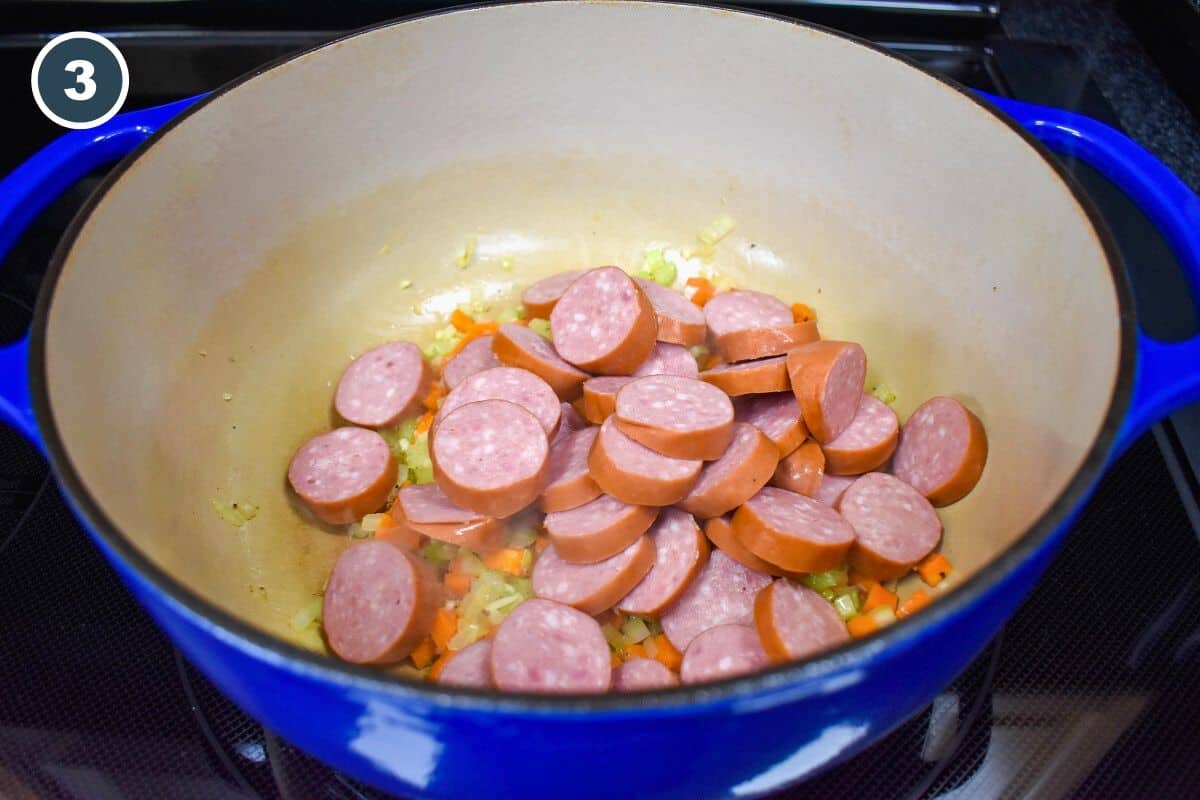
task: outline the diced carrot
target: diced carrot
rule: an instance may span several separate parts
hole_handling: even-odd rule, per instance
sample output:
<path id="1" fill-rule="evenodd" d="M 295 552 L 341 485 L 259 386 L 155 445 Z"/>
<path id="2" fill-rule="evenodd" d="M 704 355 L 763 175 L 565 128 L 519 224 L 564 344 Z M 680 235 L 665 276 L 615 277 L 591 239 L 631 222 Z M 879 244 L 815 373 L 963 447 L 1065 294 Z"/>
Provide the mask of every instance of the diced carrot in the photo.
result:
<path id="1" fill-rule="evenodd" d="M 462 572 L 455 572 L 451 571 L 446 573 L 443 579 L 443 583 L 446 590 L 449 595 L 455 598 L 461 598 L 465 596 L 470 589 L 472 581 L 472 576 Z"/>
<path id="2" fill-rule="evenodd" d="M 390 542 L 406 550 L 416 550 L 420 545 L 421 538 L 420 534 L 411 528 L 398 522 L 390 514 L 381 518 L 379 525 L 374 534 L 374 539 Z"/>
<path id="3" fill-rule="evenodd" d="M 706 278 L 700 277 L 693 277 L 686 280 L 685 287 L 693 289 L 690 295 L 691 301 L 697 306 L 702 307 L 712 298 L 715 293 L 715 288 L 711 281 Z"/>
<path id="4" fill-rule="evenodd" d="M 648 657 L 646 650 L 640 643 L 628 645 L 623 652 L 624 659 L 627 660 L 634 658 L 644 658 Z"/>
<path id="5" fill-rule="evenodd" d="M 620 655 L 614 652 L 611 652 L 610 659 L 610 663 L 611 667 L 615 669 L 621 665 L 622 661 Z"/>
<path id="6" fill-rule="evenodd" d="M 456 656 L 456 651 L 446 651 L 436 660 L 427 676 L 428 680 L 438 680 L 442 671 L 452 658 Z"/>
<path id="7" fill-rule="evenodd" d="M 887 606 L 895 613 L 898 602 L 898 596 L 881 585 L 874 581 L 874 584 L 868 591 L 862 610 L 864 614 L 878 607 Z"/>
<path id="8" fill-rule="evenodd" d="M 723 363 L 719 355 L 715 353 L 709 353 L 706 357 L 701 369 L 708 370 L 713 368 Z"/>
<path id="9" fill-rule="evenodd" d="M 439 608 L 435 616 L 430 635 L 439 653 L 446 650 L 448 641 L 457 631 L 457 616 L 453 610 L 445 608 Z"/>
<path id="10" fill-rule="evenodd" d="M 847 627 L 851 635 L 858 639 L 869 635 L 875 632 L 879 629 L 879 624 L 874 618 L 867 614 L 860 614 L 850 619 L 847 623 Z"/>
<path id="11" fill-rule="evenodd" d="M 435 415 L 432 411 L 428 411 L 420 417 L 415 428 L 415 433 L 426 433 L 430 428 L 434 419 Z"/>
<path id="12" fill-rule="evenodd" d="M 930 604 L 932 599 L 928 593 L 923 589 L 918 589 L 906 600 L 900 604 L 896 612 L 897 617 L 905 617 L 917 612 Z"/>
<path id="13" fill-rule="evenodd" d="M 942 553 L 934 553 L 917 565 L 916 570 L 923 582 L 932 587 L 936 586 L 952 571 L 952 565 Z"/>
<path id="14" fill-rule="evenodd" d="M 660 634 L 653 639 L 656 650 L 655 659 L 673 671 L 678 671 L 682 661 L 682 655 L 671 643 L 665 634 Z"/>
<path id="15" fill-rule="evenodd" d="M 474 319 L 460 309 L 455 309 L 450 316 L 450 322 L 457 330 L 463 333 L 467 333 L 475 324 Z"/>
<path id="16" fill-rule="evenodd" d="M 813 320 L 816 318 L 812 309 L 807 305 L 803 303 L 796 303 L 791 306 L 794 321 L 798 323 Z"/>
<path id="17" fill-rule="evenodd" d="M 521 576 L 523 572 L 524 550 L 519 548 L 504 548 L 486 554 L 483 558 L 483 562 L 486 567 L 515 576 Z"/>
<path id="18" fill-rule="evenodd" d="M 422 405 L 429 411 L 436 411 L 439 406 L 441 399 L 446 395 L 445 385 L 439 382 L 435 382 L 431 387 L 425 398 L 422 401 Z"/>
<path id="19" fill-rule="evenodd" d="M 480 322 L 476 322 L 471 328 L 469 332 L 472 338 L 477 338 L 484 335 L 494 334 L 500 326 L 499 321 L 484 321 Z"/>
<path id="20" fill-rule="evenodd" d="M 435 654 L 434 642 L 430 639 L 426 637 L 409 656 L 418 669 L 424 668 L 434 660 Z"/>

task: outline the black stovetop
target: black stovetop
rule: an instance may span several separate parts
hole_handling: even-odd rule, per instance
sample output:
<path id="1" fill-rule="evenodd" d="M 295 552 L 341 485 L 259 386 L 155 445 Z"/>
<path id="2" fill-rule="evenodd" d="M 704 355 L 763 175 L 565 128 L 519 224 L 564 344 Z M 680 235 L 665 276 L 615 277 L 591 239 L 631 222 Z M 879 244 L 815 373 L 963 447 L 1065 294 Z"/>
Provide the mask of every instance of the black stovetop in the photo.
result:
<path id="1" fill-rule="evenodd" d="M 1195 796 L 1200 783 L 1200 614 L 1200 546 L 1194 525 L 1197 483 L 1177 427 L 1168 422 L 1135 444 L 1107 476 L 1037 590 L 984 655 L 922 712 L 869 751 L 784 795 L 789 798 L 990 797 L 1162 798 Z M 0 798 L 202 798 L 206 800 L 380 797 L 297 751 L 241 713 L 188 664 L 137 606 L 70 514 L 41 457 L 12 430 L 0 429 Z M 327 32 L 144 30 L 115 37 L 129 62 L 134 84 L 126 108 L 144 107 L 209 89 L 266 60 L 330 36 Z M 880 36 L 890 46 L 970 86 L 1038 102 L 1069 106 L 1108 122 L 1117 121 L 1073 50 L 1005 40 L 901 41 Z M 1177 339 L 1197 329 L 1181 276 L 1161 239 L 1120 193 L 1089 169 L 1070 165 L 1099 204 L 1130 264 L 1139 314 L 1157 335 Z M 84 180 L 44 213 L 0 267 L 0 342 L 12 341 L 24 328 L 48 257 L 66 223 L 98 181 L 99 175 Z M 6 171 L 55 134 L 28 99 L 28 82 L 0 82 L 0 99 L 12 110 L 0 154 L 0 171 Z M 0 34 L 0 75 L 26 74 L 43 36 Z"/>

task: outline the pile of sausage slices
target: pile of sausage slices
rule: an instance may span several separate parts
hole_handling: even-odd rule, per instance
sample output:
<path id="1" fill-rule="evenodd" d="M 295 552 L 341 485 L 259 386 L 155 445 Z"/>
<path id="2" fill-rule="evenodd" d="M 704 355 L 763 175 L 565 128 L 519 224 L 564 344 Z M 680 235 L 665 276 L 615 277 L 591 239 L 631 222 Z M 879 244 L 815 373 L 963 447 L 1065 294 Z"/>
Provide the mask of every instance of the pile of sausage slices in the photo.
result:
<path id="1" fill-rule="evenodd" d="M 442 683 L 522 692 L 573 693 L 639 690 L 716 680 L 811 655 L 848 640 L 847 623 L 827 598 L 804 584 L 804 576 L 848 566 L 851 575 L 876 585 L 903 577 L 938 547 L 943 529 L 934 507 L 954 503 L 976 486 L 986 461 L 987 440 L 979 419 L 953 398 L 936 397 L 922 404 L 902 426 L 890 406 L 864 391 L 868 358 L 857 343 L 821 339 L 815 324 L 772 295 L 744 290 L 719 291 L 700 307 L 681 292 L 609 267 L 560 273 L 527 287 L 521 299 L 530 318 L 549 319 L 549 339 L 521 321 L 508 323 L 464 346 L 437 374 L 414 343 L 394 341 L 352 361 L 336 389 L 335 409 L 348 424 L 307 441 L 295 455 L 287 475 L 295 492 L 321 521 L 345 525 L 388 506 L 388 535 L 353 543 L 338 558 L 324 592 L 322 621 L 329 648 L 349 662 L 391 665 L 408 657 L 429 635 L 436 612 L 447 604 L 435 567 L 420 555 L 421 543 L 437 539 L 481 554 L 504 546 L 505 520 L 534 509 L 545 541 L 531 567 L 532 597 L 518 604 L 489 635 L 451 655 L 437 676 Z M 398 464 L 380 431 L 412 415 L 440 379 L 447 389 L 427 436 L 435 482 L 397 486 Z M 655 620 L 680 658 L 677 670 L 651 657 L 615 661 L 597 617 L 615 612 Z M 701 344 L 716 353 L 702 372 L 691 349 Z"/>

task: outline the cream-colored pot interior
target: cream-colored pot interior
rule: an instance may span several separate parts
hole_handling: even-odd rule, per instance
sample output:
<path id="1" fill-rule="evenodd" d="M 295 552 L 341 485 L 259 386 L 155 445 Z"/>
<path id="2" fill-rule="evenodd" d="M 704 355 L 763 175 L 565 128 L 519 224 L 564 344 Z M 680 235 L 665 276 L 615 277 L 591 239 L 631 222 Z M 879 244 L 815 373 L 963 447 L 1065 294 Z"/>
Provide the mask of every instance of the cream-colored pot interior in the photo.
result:
<path id="1" fill-rule="evenodd" d="M 1097 433 L 1112 393 L 1118 359 L 1118 303 L 1102 246 L 1068 188 L 1018 134 L 956 90 L 881 53 L 828 34 L 772 19 L 711 9 L 635 3 L 544 3 L 454 12 L 371 31 L 293 60 L 220 95 L 163 136 L 123 174 L 91 214 L 69 254 L 48 316 L 46 351 L 50 405 L 71 462 L 103 511 L 147 556 L 196 593 L 261 628 L 291 639 L 289 621 L 320 587 L 346 536 L 318 525 L 289 497 L 284 477 L 291 454 L 304 439 L 332 426 L 332 387 L 351 357 L 391 338 L 426 338 L 454 305 L 487 297 L 499 310 L 517 287 L 555 270 L 612 263 L 635 269 L 650 242 L 694 247 L 698 228 L 723 213 L 737 222 L 711 266 L 735 283 L 813 306 L 825 337 L 858 339 L 870 354 L 872 379 L 894 389 L 901 418 L 932 394 L 953 394 L 978 413 L 990 433 L 991 455 L 983 480 L 970 498 L 941 512 L 959 582 L 1020 536 L 1066 485 Z M 211 499 L 260 505 L 258 516 L 240 529 L 217 517 Z M 478 242 L 470 266 L 454 266 L 470 236 Z"/>

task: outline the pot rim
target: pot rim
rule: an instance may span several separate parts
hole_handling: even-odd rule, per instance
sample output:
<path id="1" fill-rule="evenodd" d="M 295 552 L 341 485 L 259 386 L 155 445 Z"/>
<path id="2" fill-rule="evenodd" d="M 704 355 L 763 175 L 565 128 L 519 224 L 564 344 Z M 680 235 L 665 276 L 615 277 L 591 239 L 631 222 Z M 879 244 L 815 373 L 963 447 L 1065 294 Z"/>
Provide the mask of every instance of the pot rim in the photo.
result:
<path id="1" fill-rule="evenodd" d="M 753 674 L 695 686 L 669 688 L 634 694 L 554 695 L 500 692 L 415 683 L 310 651 L 260 630 L 189 589 L 151 561 L 104 513 L 71 463 L 52 413 L 49 396 L 45 343 L 50 305 L 67 257 L 89 217 L 126 172 L 147 151 L 189 117 L 246 82 L 293 61 L 358 36 L 436 16 L 482 12 L 532 3 L 468 4 L 412 14 L 361 28 L 324 43 L 280 57 L 223 85 L 175 116 L 113 169 L 72 220 L 52 256 L 39 293 L 30 334 L 30 384 L 36 418 L 52 468 L 71 506 L 103 548 L 192 624 L 241 651 L 300 676 L 403 701 L 432 704 L 441 708 L 542 715 L 607 712 L 631 714 L 686 712 L 724 701 L 749 701 L 762 708 L 822 690 L 819 681 L 915 641 L 968 609 L 1041 548 L 1083 502 L 1104 470 L 1131 397 L 1136 357 L 1136 321 L 1127 273 L 1113 237 L 1090 197 L 1041 142 L 985 99 L 952 80 L 864 38 L 768 12 L 710 4 L 638 0 L 622 6 L 673 5 L 689 11 L 714 10 L 761 18 L 765 23 L 789 25 L 852 42 L 917 71 L 988 114 L 1030 146 L 1071 193 L 1080 214 L 1086 218 L 1102 246 L 1117 296 L 1120 331 L 1120 349 L 1113 395 L 1096 439 L 1065 488 L 1028 530 L 970 578 L 918 614 L 899 620 L 871 637 L 853 641 L 808 660 L 774 666 Z M 568 0 L 536 0 L 536 5 L 566 5 Z"/>

